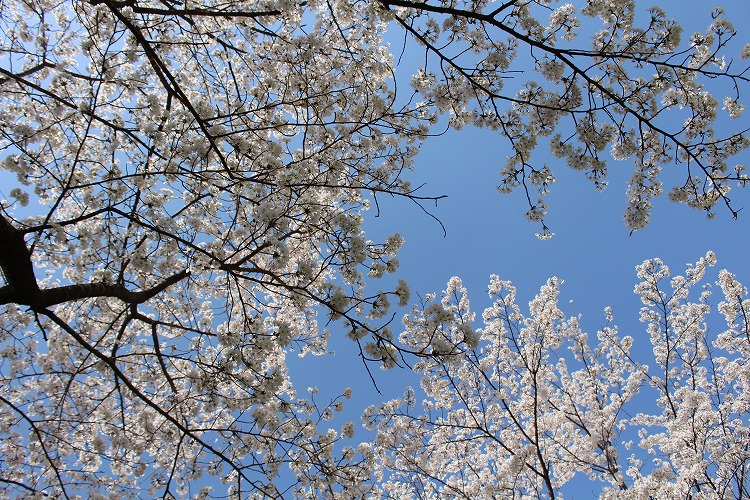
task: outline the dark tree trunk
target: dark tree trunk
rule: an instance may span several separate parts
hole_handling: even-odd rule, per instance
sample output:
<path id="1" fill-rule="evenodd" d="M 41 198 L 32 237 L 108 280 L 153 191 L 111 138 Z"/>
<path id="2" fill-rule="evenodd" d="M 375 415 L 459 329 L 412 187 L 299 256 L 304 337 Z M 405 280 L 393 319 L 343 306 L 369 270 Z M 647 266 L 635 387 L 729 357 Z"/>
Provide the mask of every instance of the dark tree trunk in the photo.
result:
<path id="1" fill-rule="evenodd" d="M 7 284 L 0 289 L 0 303 L 14 302 L 27 305 L 32 305 L 38 297 L 40 290 L 37 283 L 29 251 L 22 232 L 17 229 L 0 213 L 0 265 Z M 10 297 L 14 300 L 6 300 Z"/>

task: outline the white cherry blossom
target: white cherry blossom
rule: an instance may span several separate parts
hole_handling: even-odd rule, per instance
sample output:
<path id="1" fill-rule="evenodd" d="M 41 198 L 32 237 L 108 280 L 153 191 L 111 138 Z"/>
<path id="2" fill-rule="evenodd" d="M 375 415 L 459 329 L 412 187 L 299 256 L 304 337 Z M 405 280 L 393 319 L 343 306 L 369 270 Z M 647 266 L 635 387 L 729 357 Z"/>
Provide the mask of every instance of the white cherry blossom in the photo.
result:
<path id="1" fill-rule="evenodd" d="M 455 335 L 474 317 L 459 279 L 453 277 L 440 300 L 417 308 L 406 318 L 402 341 L 414 348 L 440 350 L 441 356 L 426 358 L 413 367 L 421 377 L 419 392 L 409 388 L 402 398 L 369 407 L 364 417 L 367 425 L 378 432 L 373 444 L 379 493 L 384 498 L 483 498 L 488 497 L 557 498 L 576 476 L 586 478 L 602 498 L 742 498 L 750 489 L 750 482 L 744 472 L 750 460 L 747 449 L 750 432 L 750 390 L 747 373 L 750 338 L 748 327 L 749 293 L 728 270 L 719 272 L 718 283 L 723 295 L 716 308 L 723 314 L 727 331 L 711 335 L 707 317 L 712 308 L 710 288 L 701 287 L 707 269 L 717 261 L 711 252 L 676 277 L 658 258 L 638 266 L 639 284 L 634 288 L 644 304 L 640 317 L 647 330 L 623 336 L 614 325 L 612 308 L 605 310 L 607 324 L 592 336 L 581 329 L 581 316 L 565 317 L 558 304 L 561 281 L 551 278 L 522 312 L 512 284 L 493 275 L 488 291 L 495 304 L 483 311 L 479 342 Z M 636 359 L 633 344 L 650 342 L 654 356 L 645 363 Z M 446 313 L 438 325 L 433 318 L 436 308 Z M 642 401 L 655 396 L 656 405 Z"/>

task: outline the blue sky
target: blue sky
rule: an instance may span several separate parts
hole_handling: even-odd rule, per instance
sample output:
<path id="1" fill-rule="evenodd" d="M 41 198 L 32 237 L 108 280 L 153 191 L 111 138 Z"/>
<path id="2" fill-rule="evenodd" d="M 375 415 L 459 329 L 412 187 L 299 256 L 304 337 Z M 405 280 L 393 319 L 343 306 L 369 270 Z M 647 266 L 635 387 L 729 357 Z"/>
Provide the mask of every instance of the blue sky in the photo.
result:
<path id="1" fill-rule="evenodd" d="M 449 196 L 430 211 L 442 222 L 446 230 L 412 204 L 399 200 L 379 198 L 381 213 L 376 219 L 372 210 L 365 223 L 368 238 L 377 241 L 396 231 L 407 240 L 398 256 L 402 266 L 396 276 L 408 280 L 414 295 L 442 291 L 451 276 L 461 276 L 477 315 L 490 304 L 486 294 L 490 273 L 512 281 L 518 287 L 519 303 L 525 305 L 551 275 L 564 279 L 561 302 L 567 315 L 583 314 L 583 327 L 592 334 L 604 324 L 603 308 L 611 305 L 621 333 L 633 336 L 644 355 L 651 351 L 644 325 L 637 319 L 642 303 L 632 291 L 636 283 L 635 266 L 649 258 L 660 257 L 675 274 L 713 249 L 719 261 L 709 278 L 714 282 L 718 269 L 729 268 L 745 285 L 750 285 L 747 249 L 750 239 L 750 189 L 732 191 L 733 207 L 742 209 L 737 220 L 720 207 L 715 218 L 707 221 L 704 213 L 671 203 L 664 197 L 655 200 L 650 226 L 631 235 L 621 218 L 626 206 L 625 190 L 633 168 L 630 162 L 609 162 L 609 188 L 600 193 L 578 172 L 573 172 L 542 148 L 535 153 L 539 162 L 554 166 L 557 179 L 548 197 L 549 213 L 545 220 L 556 236 L 547 242 L 535 238 L 540 228 L 522 216 L 527 209 L 523 193 L 498 194 L 499 172 L 509 148 L 502 138 L 489 131 L 467 128 L 428 140 L 419 153 L 412 176 L 414 185 L 426 184 L 421 194 Z M 336 356 L 293 363 L 293 381 L 301 391 L 305 385 L 320 385 L 320 401 L 351 385 L 354 395 L 341 419 L 358 421 L 358 414 L 364 407 L 402 394 L 407 385 L 418 385 L 418 379 L 404 370 L 379 371 L 373 364 L 373 372 L 383 395 L 377 395 L 365 369 L 358 360 L 356 346 L 344 338 L 340 326 L 332 324 L 330 345 Z M 660 2 L 668 15 L 679 19 L 685 28 L 683 43 L 693 31 L 706 29 L 714 3 L 695 0 Z M 750 1 L 725 2 L 728 16 L 738 30 L 738 46 L 750 39 Z M 731 125 L 738 128 L 750 126 L 750 110 Z M 354 436 L 355 443 L 369 436 L 361 428 Z M 744 152 L 739 161 L 750 164 L 750 153 Z M 400 314 L 395 321 L 394 332 L 400 333 Z M 654 2 L 639 2 L 637 7 L 644 10 Z M 386 286 L 372 281 L 371 290 Z M 665 181 L 665 191 L 672 187 Z"/>

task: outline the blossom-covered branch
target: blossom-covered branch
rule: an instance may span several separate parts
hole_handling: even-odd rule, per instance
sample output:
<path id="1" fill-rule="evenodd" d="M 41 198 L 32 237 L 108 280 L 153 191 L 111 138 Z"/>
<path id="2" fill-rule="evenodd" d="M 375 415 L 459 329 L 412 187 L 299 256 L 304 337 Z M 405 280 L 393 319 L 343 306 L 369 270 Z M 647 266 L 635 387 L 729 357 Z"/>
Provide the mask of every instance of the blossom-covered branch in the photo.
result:
<path id="1" fill-rule="evenodd" d="M 620 335 L 609 307 L 605 312 L 607 325 L 591 336 L 581 328 L 582 316 L 566 317 L 557 305 L 561 281 L 551 278 L 529 304 L 529 314 L 522 313 L 512 284 L 493 275 L 488 292 L 495 303 L 483 312 L 483 328 L 475 330 L 465 287 L 454 277 L 441 297 L 409 314 L 401 339 L 409 346 L 428 346 L 443 353 L 450 345 L 450 356 L 424 359 L 413 368 L 421 377 L 421 392 L 410 388 L 403 397 L 369 408 L 365 423 L 378 432 L 372 448 L 380 477 L 384 478 L 380 493 L 387 498 L 509 496 L 556 498 L 577 475 L 587 477 L 603 498 L 686 498 L 694 495 L 709 498 L 742 498 L 750 492 L 748 437 L 750 430 L 750 386 L 746 375 L 750 350 L 748 291 L 727 270 L 720 271 L 717 282 L 724 296 L 716 307 L 724 316 L 726 330 L 711 338 L 706 317 L 712 308 L 710 288 L 704 287 L 697 298 L 689 297 L 716 261 L 712 252 L 676 276 L 657 258 L 638 266 L 639 283 L 635 290 L 644 303 L 640 319 L 648 326 L 645 337 Z M 652 359 L 642 359 L 632 346 L 648 341 L 654 350 Z"/>

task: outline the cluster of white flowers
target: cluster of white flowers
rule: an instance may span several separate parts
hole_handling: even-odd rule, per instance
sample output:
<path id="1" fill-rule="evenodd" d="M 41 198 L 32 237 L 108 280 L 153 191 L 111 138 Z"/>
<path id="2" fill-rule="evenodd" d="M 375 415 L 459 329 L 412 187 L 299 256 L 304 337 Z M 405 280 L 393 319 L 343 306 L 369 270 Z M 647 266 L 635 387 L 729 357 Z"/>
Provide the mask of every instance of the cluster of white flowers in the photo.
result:
<path id="1" fill-rule="evenodd" d="M 483 313 L 484 325 L 478 350 L 456 353 L 451 363 L 430 358 L 415 365 L 425 396 L 420 413 L 411 389 L 402 397 L 369 408 L 364 418 L 367 426 L 378 431 L 373 447 L 380 476 L 387 479 L 378 487 L 384 496 L 440 498 L 445 495 L 480 497 L 489 493 L 553 498 L 578 474 L 600 482 L 602 498 L 658 497 L 663 498 L 688 497 L 694 494 L 709 498 L 738 497 L 748 486 L 742 471 L 750 459 L 744 450 L 750 430 L 750 387 L 746 375 L 750 344 L 748 292 L 729 271 L 720 271 L 718 281 L 725 298 L 718 306 L 729 327 L 711 342 L 707 337 L 710 289 L 700 286 L 708 269 L 717 262 L 712 251 L 675 277 L 659 259 L 646 261 L 637 269 L 640 282 L 635 290 L 645 305 L 641 314 L 653 348 L 654 365 L 639 365 L 631 351 L 635 338 L 621 335 L 611 323 L 598 331 L 594 343 L 580 327 L 580 317 L 566 318 L 557 305 L 560 281 L 552 277 L 529 304 L 528 316 L 516 305 L 513 285 L 493 276 L 489 288 L 495 303 Z M 412 320 L 405 322 L 405 342 L 423 343 L 423 324 Z M 656 392 L 658 409 L 646 409 L 633 398 L 645 392 Z M 443 295 L 456 296 L 456 277 Z M 464 325 L 462 318 L 454 315 L 452 322 L 457 329 Z M 701 289 L 698 300 L 690 300 L 690 290 Z M 609 324 L 614 318 L 610 307 L 604 312 Z"/>
<path id="2" fill-rule="evenodd" d="M 727 112 L 731 118 L 738 118 L 742 113 L 744 109 L 744 105 L 740 104 L 737 100 L 727 97 L 723 101 L 723 109 L 727 111 Z"/>
<path id="3" fill-rule="evenodd" d="M 552 33 L 556 33 L 560 31 L 563 33 L 563 39 L 569 41 L 574 39 L 577 35 L 577 31 L 580 27 L 580 22 L 575 15 L 575 8 L 572 4 L 568 3 L 562 5 L 553 11 L 550 15 L 550 19 L 547 31 Z"/>
<path id="4" fill-rule="evenodd" d="M 603 154 L 609 145 L 615 159 L 635 158 L 635 180 L 644 176 L 644 158 L 649 158 L 645 185 L 637 183 L 630 193 L 624 223 L 634 231 L 648 224 L 652 198 L 662 193 L 657 180 L 660 167 L 673 161 L 675 152 L 684 164 L 700 164 L 700 169 L 686 169 L 689 185 L 696 187 L 670 199 L 709 211 L 719 200 L 729 203 L 728 190 L 731 181 L 746 181 L 725 171 L 726 160 L 748 147 L 747 141 L 734 139 L 744 134 L 742 129 L 730 131 L 720 139 L 714 127 L 718 101 L 706 87 L 713 80 L 722 79 L 739 94 L 722 100 L 730 117 L 740 116 L 747 68 L 731 66 L 727 49 L 736 33 L 723 11 L 717 8 L 705 33 L 693 33 L 688 49 L 680 45 L 682 28 L 659 7 L 650 8 L 642 26 L 633 0 L 617 2 L 598 0 L 585 2 L 579 14 L 600 20 L 604 28 L 595 33 L 592 49 L 573 46 L 582 27 L 574 4 L 539 1 L 504 5 L 487 16 L 476 18 L 469 13 L 477 12 L 477 2 L 457 1 L 437 12 L 424 12 L 415 8 L 398 12 L 406 28 L 425 48 L 425 62 L 412 77 L 412 88 L 423 97 L 422 103 L 440 114 L 448 112 L 456 129 L 469 124 L 495 129 L 507 139 L 512 151 L 501 171 L 500 192 L 525 189 L 529 203 L 528 218 L 541 224 L 547 234 L 544 205 L 537 202 L 526 179 L 541 168 L 535 165 L 531 154 L 544 137 L 556 130 L 569 130 L 551 141 L 552 151 L 574 169 L 581 170 L 599 189 L 607 186 Z M 513 71 L 519 43 L 529 43 L 536 70 L 548 83 L 544 85 L 533 79 L 517 85 L 515 95 L 507 91 L 508 73 Z M 547 27 L 538 22 L 539 13 L 551 10 Z M 526 59 L 515 68 L 522 72 L 529 68 Z M 743 59 L 748 53 L 747 46 L 739 52 Z M 729 141 L 732 148 L 715 147 Z M 677 119 L 666 118 L 668 109 Z M 503 101 L 511 100 L 511 110 Z"/>

